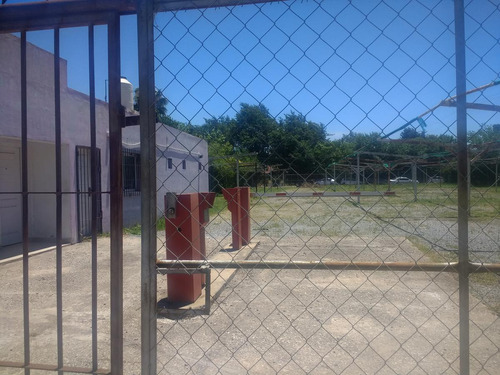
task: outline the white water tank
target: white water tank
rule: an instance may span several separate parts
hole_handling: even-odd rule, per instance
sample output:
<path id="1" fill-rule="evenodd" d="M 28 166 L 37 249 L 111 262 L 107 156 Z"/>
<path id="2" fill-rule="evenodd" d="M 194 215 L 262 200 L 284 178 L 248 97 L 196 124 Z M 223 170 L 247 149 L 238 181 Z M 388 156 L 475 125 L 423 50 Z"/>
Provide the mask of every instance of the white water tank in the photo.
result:
<path id="1" fill-rule="evenodd" d="M 121 82 L 121 103 L 124 108 L 128 111 L 133 111 L 134 109 L 134 101 L 133 85 L 128 81 L 126 77 L 121 77 L 120 84 Z"/>

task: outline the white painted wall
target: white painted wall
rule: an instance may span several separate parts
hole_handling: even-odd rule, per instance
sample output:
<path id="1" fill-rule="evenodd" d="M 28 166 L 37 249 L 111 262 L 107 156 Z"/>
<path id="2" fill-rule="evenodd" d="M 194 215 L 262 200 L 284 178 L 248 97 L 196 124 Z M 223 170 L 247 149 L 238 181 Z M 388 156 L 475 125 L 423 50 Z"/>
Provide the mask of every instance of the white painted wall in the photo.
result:
<path id="1" fill-rule="evenodd" d="M 209 192 L 208 159 L 208 146 L 206 141 L 171 127 L 158 123 L 156 133 L 157 153 L 157 200 L 158 216 L 163 215 L 164 207 L 164 197 L 167 192 L 181 193 L 204 192 Z M 139 126 L 123 128 L 123 146 L 132 149 L 139 149 L 140 143 Z M 129 217 L 136 217 L 140 219 L 140 215 L 135 214 L 133 210 L 140 210 L 139 197 L 124 197 L 124 205 L 129 206 L 124 211 L 124 222 L 130 225 L 134 223 Z M 173 169 L 168 168 L 168 158 L 172 159 Z M 182 168 L 182 161 L 185 161 L 186 169 Z"/>
<path id="2" fill-rule="evenodd" d="M 34 192 L 55 191 L 55 156 L 54 63 L 54 55 L 28 43 L 27 47 L 28 121 L 28 148 L 29 162 L 28 171 L 29 189 Z M 163 213 L 163 197 L 167 191 L 179 193 L 185 192 L 208 191 L 208 147 L 205 141 L 172 128 L 157 124 L 157 137 L 158 215 Z M 70 192 L 76 191 L 76 146 L 90 146 L 90 109 L 88 96 L 67 87 L 67 62 L 61 58 L 61 125 L 63 174 L 62 179 L 63 191 Z M 20 39 L 10 34 L 0 34 L 0 135 L 0 139 L 16 142 L 20 145 L 21 131 Z M 30 237 L 49 238 L 55 237 L 55 198 L 51 195 L 32 195 L 29 200 L 30 230 Z M 101 191 L 109 191 L 108 104 L 97 99 L 96 107 L 97 137 L 97 146 L 101 151 Z M 63 198 L 63 238 L 75 243 L 78 239 L 77 216 L 77 200 L 75 194 L 68 194 Z M 138 223 L 140 219 L 140 196 L 124 196 L 124 219 L 126 224 Z M 139 149 L 139 127 L 135 126 L 123 129 L 123 141 L 125 147 Z M 103 194 L 102 199 L 103 223 L 103 232 L 109 231 L 110 219 L 109 204 L 109 194 Z M 174 169 L 167 169 L 167 158 L 173 158 Z M 186 169 L 182 169 L 182 160 L 186 161 Z"/>
<path id="3" fill-rule="evenodd" d="M 20 159 L 20 149 L 17 144 L 10 144 L 6 142 L 0 144 L 0 192 L 5 193 L 13 193 L 15 194 L 0 194 L 0 246 L 4 246 L 22 241 L 22 196 L 15 193 L 21 190 Z"/>
<path id="4" fill-rule="evenodd" d="M 55 148 L 54 144 L 38 142 L 29 142 L 28 148 L 29 152 L 28 161 L 28 169 L 32 172 L 29 174 L 28 187 L 29 191 L 43 194 L 32 194 L 29 198 L 28 209 L 30 213 L 29 220 L 29 234 L 31 238 L 37 238 L 48 239 L 56 238 L 56 196 L 52 192 L 56 191 Z M 63 195 L 62 200 L 62 236 L 65 242 L 71 241 L 72 235 L 72 229 L 76 224 L 74 215 L 71 215 L 71 195 Z M 65 144 L 61 147 L 62 161 L 62 192 L 71 192 L 72 177 L 70 174 L 72 170 L 69 165 L 69 146 Z"/>
<path id="5" fill-rule="evenodd" d="M 54 58 L 53 54 L 27 43 L 27 75 L 28 135 L 29 143 L 28 148 L 29 168 L 28 173 L 29 189 L 36 192 L 45 191 L 55 191 L 55 149 Z M 76 191 L 75 150 L 76 145 L 90 146 L 90 110 L 88 96 L 67 87 L 67 62 L 61 58 L 61 116 L 62 158 L 63 168 L 62 179 L 63 191 Z M 21 141 L 21 100 L 20 39 L 10 34 L 0 34 L 0 104 L 0 138 Z M 47 196 L 43 197 L 32 195 L 29 200 L 30 230 L 30 237 L 51 238 L 55 235 L 55 198 Z M 101 150 L 102 190 L 109 190 L 108 149 L 108 110 L 107 103 L 97 101 L 96 109 L 97 123 L 97 145 Z M 77 242 L 77 215 L 76 196 L 73 194 L 63 197 L 63 238 L 72 242 Z M 103 195 L 103 231 L 109 231 L 109 196 Z"/>

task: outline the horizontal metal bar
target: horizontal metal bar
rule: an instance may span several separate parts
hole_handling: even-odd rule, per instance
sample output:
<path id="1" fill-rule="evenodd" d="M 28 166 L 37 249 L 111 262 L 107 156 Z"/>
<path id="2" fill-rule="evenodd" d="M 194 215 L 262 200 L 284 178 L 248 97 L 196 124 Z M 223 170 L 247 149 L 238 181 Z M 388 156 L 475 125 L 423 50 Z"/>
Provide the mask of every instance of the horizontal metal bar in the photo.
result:
<path id="1" fill-rule="evenodd" d="M 200 266 L 202 267 L 194 268 L 162 268 L 158 269 L 158 273 L 163 275 L 172 274 L 186 274 L 190 275 L 202 273 L 208 274 L 211 272 L 211 268 L 207 266 Z"/>
<path id="2" fill-rule="evenodd" d="M 96 371 L 94 371 L 90 368 L 65 366 L 59 369 L 57 365 L 38 364 L 34 363 L 30 363 L 26 365 L 22 362 L 0 361 L 0 367 L 13 368 L 26 368 L 32 370 L 57 371 L 69 372 L 74 373 L 89 374 L 108 375 L 111 373 L 110 370 L 104 369 L 99 369 Z"/>
<path id="3" fill-rule="evenodd" d="M 157 260 L 156 264 L 158 268 L 187 268 L 206 267 L 228 269 L 296 269 L 327 270 L 364 270 L 368 271 L 373 270 L 410 271 L 449 272 L 458 272 L 458 262 L 442 263 L 427 263 L 405 262 L 360 262 L 338 261 L 329 260 L 325 261 L 273 261 L 253 260 L 231 261 L 209 260 Z M 489 271 L 497 268 L 500 272 L 500 265 L 477 265 L 470 270 L 480 269 L 485 266 Z"/>
<path id="4" fill-rule="evenodd" d="M 72 13 L 57 15 L 45 14 L 37 18 L 35 15 L 29 15 L 24 18 L 18 16 L 16 17 L 10 18 L 2 12 L 3 7 L 0 7 L 0 33 L 16 32 L 20 30 L 29 30 L 31 31 L 53 29 L 55 25 L 60 28 L 87 26 L 91 24 L 98 25 L 104 25 L 108 23 L 110 13 L 95 13 L 71 14 Z"/>
<path id="5" fill-rule="evenodd" d="M 476 263 L 470 262 L 469 265 L 469 273 L 486 273 L 484 272 L 499 273 L 500 275 L 500 264 L 498 263 Z"/>
<path id="6" fill-rule="evenodd" d="M 44 2 L 11 4 L 5 4 L 0 7 L 0 32 L 13 32 L 22 29 L 30 30 L 51 29 L 57 26 L 62 28 L 66 27 L 85 26 L 91 23 L 96 24 L 107 24 L 109 19 L 109 15 L 117 12 L 121 14 L 131 14 L 135 13 L 135 0 L 102 0 L 98 1 L 76 0 L 52 0 Z"/>
<path id="7" fill-rule="evenodd" d="M 182 0 L 154 0 L 154 11 L 157 12 L 184 10 L 195 9 L 220 7 L 235 6 L 252 4 L 259 3 L 278 2 L 282 2 L 286 0 L 188 0 L 190 1 Z"/>
<path id="8" fill-rule="evenodd" d="M 210 267 L 216 269 L 221 268 L 240 269 L 303 269 L 326 270 L 381 270 L 404 271 L 452 272 L 458 272 L 459 262 L 439 263 L 397 262 L 360 262 L 338 261 L 271 261 L 253 260 L 231 261 L 207 260 L 157 260 L 156 264 L 160 273 L 163 273 L 162 269 L 171 269 L 164 272 L 167 273 L 174 269 L 184 269 L 183 272 L 188 272 L 188 269 Z M 470 273 L 482 273 L 487 272 L 496 273 L 500 273 L 500 263 L 474 263 L 470 262 L 468 268 Z"/>
<path id="9" fill-rule="evenodd" d="M 56 26 L 60 28 L 107 24 L 110 14 L 118 14 L 122 15 L 135 14 L 137 10 L 136 0 L 102 0 L 98 1 L 78 0 L 51 0 L 43 2 L 4 4 L 0 7 L 0 32 L 14 32 L 22 30 L 35 30 L 52 29 Z M 285 0 L 193 0 L 189 1 L 183 0 L 155 0 L 155 12 L 232 6 L 281 1 Z"/>
<path id="10" fill-rule="evenodd" d="M 59 195 L 89 195 L 110 194 L 110 191 L 88 192 L 53 192 L 54 191 L 47 192 L 49 191 L 41 192 L 21 192 L 18 191 L 14 192 L 0 192 L 0 196 L 3 195 L 11 195 L 15 194 L 22 195 Z"/>
<path id="11" fill-rule="evenodd" d="M 467 103 L 465 104 L 466 108 L 471 109 L 483 110 L 500 112 L 500 106 L 498 105 L 494 105 L 478 103 Z M 447 102 L 441 105 L 445 106 L 450 107 L 455 107 L 457 106 L 457 102 L 453 101 L 454 102 Z"/>
<path id="12" fill-rule="evenodd" d="M 308 197 L 312 198 L 323 197 L 340 197 L 363 196 L 394 196 L 396 192 L 363 191 L 343 191 L 341 192 L 322 192 L 300 193 L 288 193 L 284 192 L 270 193 L 251 193 L 251 196 L 259 198 L 260 197 L 283 198 Z"/>

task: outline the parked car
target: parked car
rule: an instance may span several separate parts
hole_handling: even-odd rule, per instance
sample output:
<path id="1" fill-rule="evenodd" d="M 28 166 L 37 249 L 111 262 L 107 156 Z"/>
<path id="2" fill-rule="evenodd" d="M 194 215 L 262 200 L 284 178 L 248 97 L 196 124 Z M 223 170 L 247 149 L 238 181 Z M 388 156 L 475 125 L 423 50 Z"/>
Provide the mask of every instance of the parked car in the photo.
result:
<path id="1" fill-rule="evenodd" d="M 428 179 L 428 183 L 444 183 L 444 179 L 440 176 L 434 176 Z"/>
<path id="2" fill-rule="evenodd" d="M 399 184 L 400 183 L 413 183 L 413 180 L 407 177 L 397 177 L 393 179 L 390 179 L 390 182 L 393 183 Z M 418 183 L 418 180 L 414 181 L 417 183 Z"/>
<path id="3" fill-rule="evenodd" d="M 319 180 L 318 180 L 313 183 L 316 185 L 333 185 L 338 183 L 332 178 L 324 178 Z"/>

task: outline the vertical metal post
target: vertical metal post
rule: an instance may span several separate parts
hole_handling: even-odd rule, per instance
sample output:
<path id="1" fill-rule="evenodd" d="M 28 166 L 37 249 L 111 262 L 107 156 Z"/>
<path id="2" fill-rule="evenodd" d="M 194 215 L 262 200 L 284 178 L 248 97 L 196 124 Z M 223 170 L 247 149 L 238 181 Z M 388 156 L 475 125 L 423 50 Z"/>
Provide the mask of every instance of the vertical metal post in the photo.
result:
<path id="1" fill-rule="evenodd" d="M 359 193 L 360 189 L 360 157 L 358 152 L 357 154 L 357 160 L 356 177 L 356 183 L 357 187 L 356 189 Z M 358 194 L 357 198 L 357 202 L 359 205 L 360 201 L 360 197 Z"/>
<path id="2" fill-rule="evenodd" d="M 22 178 L 22 220 L 23 242 L 23 305 L 24 353 L 25 375 L 30 375 L 30 370 L 28 366 L 30 363 L 30 343 L 29 288 L 29 231 L 28 208 L 28 154 L 27 131 L 27 72 L 26 49 L 26 31 L 22 31 L 21 34 L 21 130 Z"/>
<path id="3" fill-rule="evenodd" d="M 122 177 L 122 127 L 123 117 L 121 109 L 120 78 L 120 14 L 113 14 L 108 24 L 108 67 L 109 89 L 109 122 L 110 172 L 110 250 L 110 270 L 111 278 L 110 282 L 111 292 L 110 310 L 111 316 L 111 374 L 118 375 L 123 373 L 123 200 Z"/>
<path id="4" fill-rule="evenodd" d="M 77 235 L 78 241 L 79 243 L 82 239 L 82 233 L 81 228 L 82 226 L 80 202 L 81 202 L 80 185 L 80 178 L 81 180 L 80 173 L 80 168 L 81 170 L 80 163 L 81 165 L 80 156 L 80 148 L 77 146 L 75 149 L 76 172 L 76 190 L 77 194 L 76 195 L 77 217 Z"/>
<path id="5" fill-rule="evenodd" d="M 495 170 L 495 192 L 497 192 L 498 184 L 498 158 L 496 159 Z"/>
<path id="6" fill-rule="evenodd" d="M 98 366 L 97 351 L 97 260 L 97 198 L 98 191 L 97 184 L 98 178 L 97 173 L 99 173 L 100 168 L 96 165 L 98 161 L 97 157 L 96 138 L 96 111 L 95 88 L 94 28 L 92 23 L 88 28 L 89 65 L 89 78 L 90 122 L 91 158 L 91 190 L 92 194 L 91 198 L 92 212 L 91 268 L 91 283 L 92 293 L 91 297 L 92 309 L 92 368 L 95 372 Z"/>
<path id="7" fill-rule="evenodd" d="M 239 172 L 239 159 L 237 154 L 236 167 L 236 186 L 239 187 L 239 179 L 240 181 Z"/>
<path id="8" fill-rule="evenodd" d="M 412 168 L 412 180 L 414 196 L 414 201 L 415 203 L 418 199 L 417 194 L 417 173 L 416 162 L 414 161 L 411 166 Z"/>
<path id="9" fill-rule="evenodd" d="M 59 375 L 64 373 L 60 370 L 63 366 L 63 326 L 62 285 L 62 175 L 61 152 L 61 107 L 60 84 L 60 32 L 58 27 L 54 31 L 54 88 L 55 110 L 55 140 L 56 186 L 56 287 L 57 309 L 57 350 Z"/>
<path id="10" fill-rule="evenodd" d="M 468 253 L 468 208 L 469 202 L 468 192 L 469 188 L 468 183 L 468 161 L 467 138 L 466 99 L 465 93 L 466 89 L 465 33 L 464 16 L 464 0 L 455 0 L 454 6 L 455 18 L 456 81 L 457 107 L 457 133 L 458 153 L 457 157 L 458 167 L 458 245 L 459 267 L 459 306 L 460 348 L 460 375 L 469 375 L 469 290 L 468 267 L 469 258 Z"/>
<path id="11" fill-rule="evenodd" d="M 139 66 L 139 76 L 140 96 L 139 100 L 140 114 L 141 172 L 141 320 L 141 374 L 146 375 L 156 375 L 157 359 L 156 305 L 157 291 L 156 268 L 156 135 L 154 64 L 153 1 L 137 0 Z"/>
<path id="12" fill-rule="evenodd" d="M 258 190 L 258 180 L 257 175 L 258 169 L 256 161 L 254 164 L 255 170 L 255 172 L 253 178 L 255 186 L 255 191 L 257 194 Z"/>
<path id="13" fill-rule="evenodd" d="M 336 163 L 333 163 L 333 171 L 334 187 L 334 191 L 336 191 L 337 180 L 336 173 Z"/>
<path id="14" fill-rule="evenodd" d="M 387 179 L 388 185 L 388 191 L 391 191 L 391 183 L 390 179 L 391 175 L 391 169 L 389 166 L 388 171 L 388 175 Z"/>
<path id="15" fill-rule="evenodd" d="M 467 179 L 467 213 L 469 217 L 471 213 L 471 163 L 469 151 L 469 150 L 466 144 L 467 162 L 466 161 L 467 169 L 467 175 L 466 173 Z"/>

